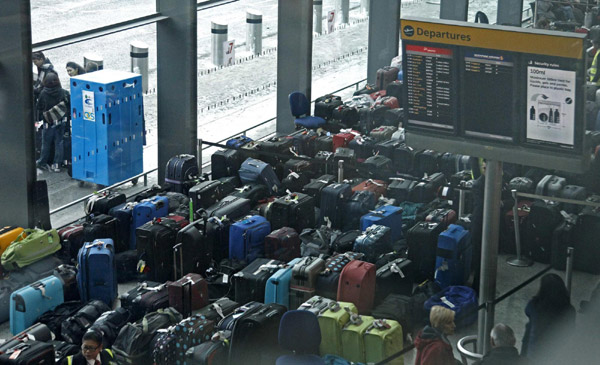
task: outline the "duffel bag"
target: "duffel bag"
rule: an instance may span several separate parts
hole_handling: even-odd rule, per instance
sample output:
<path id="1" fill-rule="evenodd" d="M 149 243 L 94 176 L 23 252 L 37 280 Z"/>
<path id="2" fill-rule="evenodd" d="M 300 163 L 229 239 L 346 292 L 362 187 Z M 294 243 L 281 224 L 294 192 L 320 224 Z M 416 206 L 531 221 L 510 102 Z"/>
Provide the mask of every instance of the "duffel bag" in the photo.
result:
<path id="1" fill-rule="evenodd" d="M 433 295 L 425 302 L 424 307 L 428 314 L 433 306 L 438 305 L 451 309 L 455 312 L 455 323 L 458 328 L 464 328 L 475 322 L 478 316 L 477 309 L 478 305 L 477 300 L 477 295 L 473 289 L 465 286 L 449 286 L 438 293 Z"/>
<path id="2" fill-rule="evenodd" d="M 35 262 L 56 252 L 61 249 L 60 239 L 56 230 L 52 230 L 46 231 L 38 229 L 25 229 L 10 245 L 4 252 L 1 257 L 1 263 L 3 268 L 7 270 L 14 270 L 25 267 Z"/>

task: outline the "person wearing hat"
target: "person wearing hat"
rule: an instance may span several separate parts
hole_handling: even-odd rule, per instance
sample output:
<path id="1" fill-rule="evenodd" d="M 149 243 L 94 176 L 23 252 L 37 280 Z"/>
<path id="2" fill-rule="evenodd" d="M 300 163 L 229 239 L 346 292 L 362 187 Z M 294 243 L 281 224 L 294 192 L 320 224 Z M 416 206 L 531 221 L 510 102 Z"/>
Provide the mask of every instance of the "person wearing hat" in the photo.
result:
<path id="1" fill-rule="evenodd" d="M 71 77 L 81 75 L 86 73 L 85 69 L 80 65 L 74 62 L 71 61 L 66 63 L 66 70 L 69 76 Z"/>
<path id="2" fill-rule="evenodd" d="M 113 352 L 109 349 L 103 349 L 102 344 L 102 334 L 93 330 L 85 333 L 82 340 L 81 352 L 74 355 L 70 355 L 66 359 L 62 361 L 61 365 L 111 365 L 116 364 Z"/>
<path id="3" fill-rule="evenodd" d="M 54 172 L 60 172 L 60 165 L 63 161 L 64 135 L 66 125 L 70 115 L 70 93 L 62 88 L 57 74 L 52 72 L 45 76 L 43 83 L 43 87 L 38 100 L 36 110 L 36 120 L 42 122 L 42 143 L 40 159 L 36 162 L 36 166 L 41 169 L 50 170 Z M 54 156 L 51 156 L 51 150 L 54 146 Z"/>

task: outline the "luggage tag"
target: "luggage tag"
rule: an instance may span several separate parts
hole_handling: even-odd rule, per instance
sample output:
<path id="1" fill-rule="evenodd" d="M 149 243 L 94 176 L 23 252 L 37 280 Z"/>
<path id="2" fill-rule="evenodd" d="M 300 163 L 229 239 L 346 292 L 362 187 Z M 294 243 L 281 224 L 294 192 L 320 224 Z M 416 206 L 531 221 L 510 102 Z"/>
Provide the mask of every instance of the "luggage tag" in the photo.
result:
<path id="1" fill-rule="evenodd" d="M 390 271 L 393 273 L 398 273 L 403 280 L 405 278 L 405 274 L 403 272 L 398 266 L 396 263 L 392 263 L 391 267 L 390 265 Z"/>
<path id="2" fill-rule="evenodd" d="M 378 319 L 373 322 L 372 327 L 377 329 L 382 330 L 390 329 L 391 327 L 391 325 L 387 323 L 385 319 Z M 367 333 L 369 330 L 368 328 Z"/>
<path id="3" fill-rule="evenodd" d="M 445 297 L 441 297 L 440 300 L 451 309 L 454 309 L 455 307 L 456 306 L 452 303 L 444 296 Z"/>

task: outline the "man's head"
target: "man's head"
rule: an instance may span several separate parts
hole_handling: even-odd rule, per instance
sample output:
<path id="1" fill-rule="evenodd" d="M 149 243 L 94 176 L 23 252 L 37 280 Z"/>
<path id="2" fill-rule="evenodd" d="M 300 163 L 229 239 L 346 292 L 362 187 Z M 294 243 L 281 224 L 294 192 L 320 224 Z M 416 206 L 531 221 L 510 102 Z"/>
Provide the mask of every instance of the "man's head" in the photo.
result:
<path id="1" fill-rule="evenodd" d="M 438 330 L 447 335 L 452 335 L 454 332 L 456 326 L 454 322 L 455 312 L 445 307 L 441 306 L 432 306 L 430 314 L 430 322 L 431 326 Z"/>
<path id="2" fill-rule="evenodd" d="M 43 64 L 45 60 L 45 58 L 44 54 L 40 51 L 36 52 L 33 52 L 32 55 L 32 60 L 36 67 L 41 67 Z"/>
<path id="3" fill-rule="evenodd" d="M 89 331 L 84 334 L 82 340 L 82 344 L 81 348 L 83 356 L 88 360 L 92 360 L 97 358 L 98 354 L 102 351 L 102 336 L 99 332 L 95 331 Z"/>
<path id="4" fill-rule="evenodd" d="M 501 347 L 514 347 L 516 342 L 515 336 L 513 330 L 508 326 L 499 322 L 491 331 L 490 340 L 492 348 Z"/>

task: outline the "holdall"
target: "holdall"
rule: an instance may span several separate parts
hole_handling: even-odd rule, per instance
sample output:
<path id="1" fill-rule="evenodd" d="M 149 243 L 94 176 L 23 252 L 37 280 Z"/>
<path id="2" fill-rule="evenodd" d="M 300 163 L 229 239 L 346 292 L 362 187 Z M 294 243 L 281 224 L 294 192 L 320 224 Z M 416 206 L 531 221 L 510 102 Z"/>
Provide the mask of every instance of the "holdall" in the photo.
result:
<path id="1" fill-rule="evenodd" d="M 356 238 L 362 234 L 362 231 L 358 230 L 350 230 L 342 233 L 336 234 L 331 243 L 331 249 L 334 253 L 338 254 L 342 254 L 352 250 L 355 242 Z"/>
<path id="2" fill-rule="evenodd" d="M 376 84 L 379 90 L 386 90 L 387 86 L 398 78 L 398 74 L 400 70 L 396 67 L 390 66 L 385 66 L 377 70 L 376 76 Z"/>
<path id="3" fill-rule="evenodd" d="M 535 192 L 535 189 L 533 181 L 529 178 L 525 177 L 515 177 L 510 180 L 509 185 L 509 189 L 512 190 L 516 190 L 519 192 L 527 193 L 532 194 Z"/>
<path id="4" fill-rule="evenodd" d="M 6 270 L 14 270 L 28 266 L 56 252 L 61 249 L 60 239 L 55 229 L 47 231 L 36 229 L 24 229 L 18 236 L 5 250 L 1 256 L 1 265 Z"/>
<path id="5" fill-rule="evenodd" d="M 191 314 L 191 312 L 202 308 L 209 304 L 208 287 L 206 280 L 200 274 L 192 273 L 188 273 L 180 279 L 167 285 L 167 289 L 169 302 L 169 306 L 175 309 L 184 316 Z"/>
<path id="6" fill-rule="evenodd" d="M 402 238 L 402 208 L 389 205 L 385 205 L 361 217 L 360 222 L 360 229 L 364 231 L 370 226 L 375 224 L 388 227 L 391 229 L 391 240 L 394 242 Z"/>
<path id="7" fill-rule="evenodd" d="M 77 279 L 76 275 L 78 270 L 75 266 L 61 264 L 53 271 L 53 275 L 59 278 L 62 284 L 63 288 L 63 293 L 64 301 L 80 300 L 80 296 L 78 288 Z"/>
<path id="8" fill-rule="evenodd" d="M 121 307 L 127 309 L 130 314 L 130 321 L 134 322 L 142 318 L 147 312 L 147 308 L 142 306 L 142 297 L 148 293 L 160 293 L 158 292 L 166 293 L 166 302 L 165 307 L 168 306 L 168 292 L 163 289 L 167 286 L 163 283 L 149 281 L 145 281 L 139 283 L 133 288 L 119 296 Z"/>
<path id="9" fill-rule="evenodd" d="M 248 199 L 232 196 L 227 196 L 217 203 L 206 210 L 206 217 L 215 217 L 221 219 L 225 216 L 230 219 L 238 219 L 246 215 L 250 212 L 251 208 L 250 200 Z"/>
<path id="10" fill-rule="evenodd" d="M 389 227 L 374 224 L 367 227 L 365 231 L 358 237 L 357 237 L 353 248 L 353 252 L 364 253 L 364 261 L 374 263 L 377 257 L 384 253 L 388 252 L 392 250 L 391 231 Z"/>
<path id="11" fill-rule="evenodd" d="M 52 344 L 38 341 L 12 340 L 0 345 L 0 364 L 8 364 L 25 365 L 29 364 L 53 364 L 55 360 L 54 346 Z"/>
<path id="12" fill-rule="evenodd" d="M 270 165 L 260 160 L 248 158 L 242 164 L 239 170 L 240 181 L 245 184 L 253 182 L 258 182 L 267 186 L 272 195 L 277 194 L 280 189 L 281 191 L 281 183 Z"/>
<path id="13" fill-rule="evenodd" d="M 55 356 L 54 359 L 56 364 L 62 364 L 63 360 L 64 362 L 68 356 L 75 355 L 81 351 L 80 347 L 66 342 L 60 341 L 48 341 L 54 348 L 54 352 Z"/>
<path id="14" fill-rule="evenodd" d="M 130 312 L 124 308 L 120 307 L 113 310 L 104 312 L 92 325 L 89 330 L 92 331 L 96 331 L 102 334 L 102 344 L 103 348 L 111 348 L 117 337 L 121 328 L 127 324 L 130 318 Z"/>
<path id="15" fill-rule="evenodd" d="M 135 233 L 132 234 L 131 230 L 133 226 L 133 211 L 134 207 L 139 203 L 136 202 L 128 202 L 114 207 L 109 211 L 109 215 L 116 219 L 116 229 L 119 240 L 124 247 L 126 247 L 125 251 L 136 248 L 133 246 L 131 242 L 132 237 Z M 108 236 L 104 237 L 96 237 L 99 238 L 107 238 Z M 86 241 L 82 241 L 82 243 Z"/>
<path id="16" fill-rule="evenodd" d="M 332 243 L 341 232 L 330 228 L 326 226 L 322 226 L 317 229 L 306 229 L 301 232 L 299 236 L 301 241 L 301 256 L 314 256 L 329 255 L 331 246 Z"/>
<path id="17" fill-rule="evenodd" d="M 451 224 L 448 228 L 439 235 L 436 257 L 436 262 L 435 281 L 443 288 L 453 285 L 464 285 L 468 280 L 471 270 L 472 251 L 471 238 L 469 231 L 458 225 Z"/>
<path id="18" fill-rule="evenodd" d="M 189 188 L 186 183 L 192 180 L 199 175 L 198 163 L 195 156 L 187 154 L 181 154 L 170 158 L 166 165 L 165 174 L 165 183 L 169 185 L 172 191 L 180 193 L 187 194 Z"/>
<path id="19" fill-rule="evenodd" d="M 327 186 L 335 182 L 337 178 L 333 175 L 326 174 L 321 176 L 316 179 L 311 179 L 311 182 L 303 187 L 302 192 L 315 198 L 315 203 L 316 207 L 320 207 L 321 198 L 322 190 Z"/>
<path id="20" fill-rule="evenodd" d="M 355 304 L 360 314 L 369 313 L 373 307 L 375 291 L 376 269 L 374 264 L 358 260 L 354 260 L 345 266 L 341 273 L 339 281 L 337 299 L 339 301 L 351 302 Z"/>
<path id="21" fill-rule="evenodd" d="M 321 338 L 322 338 L 319 349 L 320 355 L 331 354 L 340 356 L 343 354 L 342 341 L 342 332 L 344 327 L 349 321 L 351 316 L 358 313 L 357 307 L 352 302 L 333 301 L 329 301 L 324 311 L 320 312 L 318 315 L 318 321 L 321 332 Z"/>
<path id="22" fill-rule="evenodd" d="M 156 196 L 151 198 L 143 200 L 133 207 L 132 216 L 132 225 L 130 231 L 130 244 L 129 249 L 136 249 L 136 229 L 155 218 L 165 217 L 168 213 L 169 202 L 167 197 L 161 196 Z"/>
<path id="23" fill-rule="evenodd" d="M 182 319 L 181 315 L 175 310 L 171 308 L 165 308 L 165 309 L 150 313 L 144 316 L 144 318 L 133 324 L 131 323 L 126 324 L 120 331 L 113 345 L 112 349 L 115 354 L 115 358 L 118 364 L 145 365 L 152 363 L 151 354 L 150 343 L 158 330 L 179 323 Z"/>
<path id="24" fill-rule="evenodd" d="M 381 196 L 385 196 L 387 189 L 387 185 L 385 181 L 379 180 L 369 179 L 353 187 L 352 190 L 353 192 L 364 191 L 369 191 L 374 193 L 375 200 L 378 200 Z M 374 208 L 374 203 L 373 206 Z"/>
<path id="25" fill-rule="evenodd" d="M 235 323 L 231 334 L 229 352 L 229 363 L 234 364 L 262 364 L 267 365 L 274 364 L 279 356 L 285 353 L 279 346 L 278 341 L 279 326 L 282 315 L 288 310 L 283 306 L 276 303 L 270 303 L 268 304 L 263 304 L 256 310 L 238 319 Z"/>
<path id="26" fill-rule="evenodd" d="M 57 340 L 62 340 L 61 330 L 61 326 L 64 321 L 68 318 L 74 315 L 85 305 L 78 300 L 74 301 L 65 302 L 59 305 L 51 311 L 45 313 L 40 316 L 37 321 L 42 324 L 48 327 L 55 336 Z"/>
<path id="27" fill-rule="evenodd" d="M 112 240 L 108 239 L 96 240 L 91 243 L 86 243 L 80 250 L 77 257 L 78 263 L 77 281 L 80 294 L 82 301 L 86 302 L 93 299 L 101 300 L 111 307 L 118 294 L 116 263 L 114 259 L 114 246 Z"/>
<path id="28" fill-rule="evenodd" d="M 215 321 L 209 320 L 202 316 L 196 315 L 184 319 L 177 324 L 167 329 L 160 329 L 151 342 L 154 364 L 163 364 L 167 365 L 174 364 L 184 364 L 186 360 L 186 353 L 188 348 L 198 345 L 203 342 L 209 341 L 214 331 Z"/>
<path id="29" fill-rule="evenodd" d="M 263 301 L 265 297 L 265 289 L 268 279 L 285 264 L 280 261 L 261 258 L 257 258 L 242 270 L 234 274 L 231 280 L 235 290 L 235 301 L 239 303 L 245 303 L 251 301 Z"/>
<path id="30" fill-rule="evenodd" d="M 455 313 L 455 319 L 454 321 L 458 329 L 467 327 L 477 320 L 477 294 L 473 289 L 465 286 L 449 286 L 431 297 L 425 302 L 424 307 L 427 312 L 427 317 L 429 317 L 429 313 L 432 307 L 436 305 L 443 306 L 454 311 Z"/>
<path id="31" fill-rule="evenodd" d="M 315 295 L 316 282 L 319 274 L 325 267 L 325 262 L 322 258 L 307 256 L 309 257 L 304 257 L 293 266 L 292 271 L 292 276 L 289 291 L 289 308 L 294 309 L 298 308 L 303 303 L 310 298 Z"/>
<path id="32" fill-rule="evenodd" d="M 338 120 L 343 124 L 347 126 L 355 126 L 359 121 L 359 113 L 357 108 L 346 104 L 336 107 L 332 112 L 332 119 Z"/>
<path id="33" fill-rule="evenodd" d="M 343 328 L 341 333 L 342 349 L 342 357 L 350 361 L 365 363 L 365 350 L 364 335 L 367 329 L 372 325 L 374 318 L 370 316 L 351 315 L 349 320 Z"/>
<path id="34" fill-rule="evenodd" d="M 271 223 L 261 216 L 255 215 L 246 217 L 242 220 L 231 225 L 229 235 L 229 259 L 235 259 L 246 260 L 250 262 L 256 258 L 264 255 L 264 244 L 265 238 L 271 231 Z"/>
<path id="35" fill-rule="evenodd" d="M 282 305 L 289 309 L 290 305 L 289 296 L 290 298 L 290 284 L 292 277 L 292 270 L 295 264 L 299 262 L 302 258 L 294 258 L 281 268 L 274 273 L 268 280 L 265 289 L 264 304 L 273 303 L 277 303 Z"/>
<path id="36" fill-rule="evenodd" d="M 383 319 L 377 319 L 372 322 L 370 327 L 366 330 L 364 335 L 365 351 L 365 362 L 370 363 L 376 363 L 391 356 L 399 352 L 403 349 L 404 338 L 402 326 L 397 322 L 393 320 Z M 402 356 L 391 360 L 388 364 L 400 365 L 404 364 L 404 360 Z"/>
<path id="37" fill-rule="evenodd" d="M 34 324 L 41 315 L 52 310 L 64 302 L 63 285 L 60 279 L 53 275 L 11 293 L 10 309 L 10 331 L 14 336 Z"/>
<path id="38" fill-rule="evenodd" d="M 375 208 L 376 200 L 376 196 L 374 192 L 367 190 L 360 190 L 363 189 L 370 189 L 370 186 L 377 185 L 373 184 L 366 186 L 362 183 L 353 188 L 354 192 L 349 200 L 345 202 L 342 230 L 343 231 L 355 230 L 359 228 L 360 224 L 360 218 Z M 351 250 L 352 246 L 348 249 Z M 342 250 L 337 252 L 343 252 Z"/>
<path id="39" fill-rule="evenodd" d="M 77 345 L 81 345 L 82 341 L 82 337 L 85 333 L 100 316 L 105 312 L 111 310 L 104 302 L 97 300 L 92 300 L 82 307 L 73 315 L 67 318 L 62 322 L 60 331 L 61 335 L 65 341 Z"/>
<path id="40" fill-rule="evenodd" d="M 23 232 L 23 228 L 14 226 L 6 226 L 0 229 L 0 256 L 4 252 L 9 245 Z"/>
<path id="41" fill-rule="evenodd" d="M 301 255 L 300 248 L 300 239 L 298 233 L 293 228 L 287 227 L 283 227 L 275 230 L 265 237 L 265 257 L 267 258 L 274 259 L 285 262 L 289 261 Z"/>
<path id="42" fill-rule="evenodd" d="M 120 252 L 129 249 L 120 238 L 118 235 L 119 231 L 118 224 L 118 220 L 112 216 L 104 214 L 99 214 L 97 215 L 92 215 L 90 222 L 83 222 L 83 242 L 91 242 L 97 239 L 104 239 L 102 238 L 112 239 L 117 247 L 114 248 Z"/>
<path id="43" fill-rule="evenodd" d="M 334 300 L 337 298 L 337 290 L 339 282 L 339 278 L 342 270 L 351 260 L 360 260 L 364 255 L 360 253 L 346 252 L 345 253 L 336 255 L 328 259 L 325 264 L 325 268 L 320 272 L 315 285 L 315 295 Z"/>
<path id="44" fill-rule="evenodd" d="M 239 135 L 241 136 L 230 139 L 226 142 L 226 146 L 229 147 L 236 149 L 240 149 L 243 146 L 253 141 L 250 137 L 248 137 L 245 135 Z"/>
<path id="45" fill-rule="evenodd" d="M 333 110 L 339 106 L 343 104 L 341 97 L 335 95 L 327 94 L 316 99 L 314 109 L 314 116 L 324 118 L 322 119 L 328 120 L 332 118 Z"/>
<path id="46" fill-rule="evenodd" d="M 324 224 L 329 225 L 334 228 L 342 228 L 343 210 L 344 202 L 352 196 L 352 189 L 349 184 L 341 183 L 343 184 L 337 183 L 335 184 L 329 185 L 322 189 L 320 207 L 320 211 L 319 224 Z"/>
<path id="47" fill-rule="evenodd" d="M 233 149 L 225 149 L 217 151 L 211 155 L 211 176 L 214 180 L 218 179 L 222 177 L 231 176 L 236 174 L 240 167 L 243 159 L 240 151 Z"/>
<path id="48" fill-rule="evenodd" d="M 122 283 L 138 279 L 138 269 L 137 271 L 138 255 L 137 250 L 128 250 L 123 252 L 115 254 L 115 261 L 117 268 L 118 275 L 117 276 L 117 282 Z"/>
<path id="49" fill-rule="evenodd" d="M 94 193 L 86 202 L 84 209 L 86 215 L 97 214 L 109 214 L 110 209 L 126 202 L 126 195 L 122 193 L 116 193 L 109 191 L 105 191 L 101 193 Z"/>

